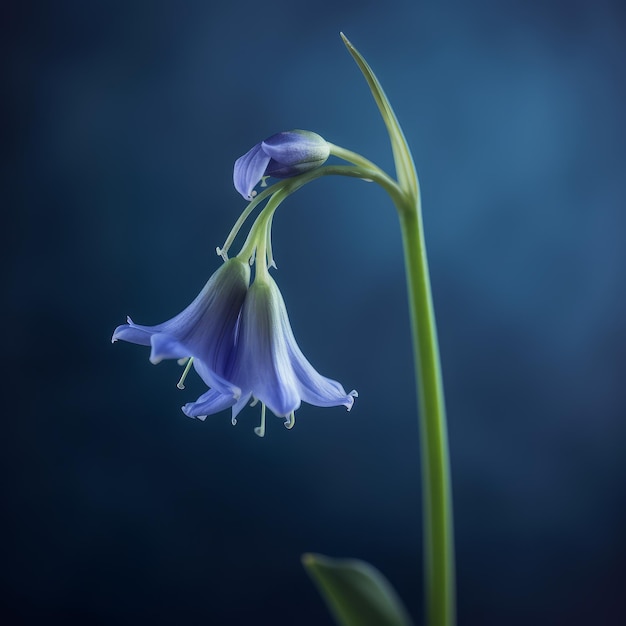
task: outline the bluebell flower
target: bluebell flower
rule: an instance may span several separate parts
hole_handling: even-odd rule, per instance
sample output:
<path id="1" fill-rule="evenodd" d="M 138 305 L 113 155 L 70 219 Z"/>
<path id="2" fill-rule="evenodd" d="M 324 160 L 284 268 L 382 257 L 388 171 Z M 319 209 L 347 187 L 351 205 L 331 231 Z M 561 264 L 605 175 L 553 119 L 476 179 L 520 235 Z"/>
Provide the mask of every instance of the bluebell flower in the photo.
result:
<path id="1" fill-rule="evenodd" d="M 278 287 L 272 277 L 267 274 L 262 278 L 257 277 L 246 294 L 239 325 L 235 355 L 227 377 L 243 391 L 239 399 L 226 398 L 219 390 L 211 389 L 196 402 L 184 405 L 183 410 L 188 416 L 203 417 L 217 407 L 233 406 L 233 424 L 240 410 L 252 399 L 263 404 L 263 417 L 265 405 L 277 416 L 286 418 L 285 424 L 291 428 L 295 418 L 294 413 L 303 401 L 316 406 L 326 407 L 344 405 L 349 411 L 357 395 L 356 391 L 346 392 L 340 383 L 319 374 L 302 353 L 292 331 L 284 301 Z"/>
<path id="2" fill-rule="evenodd" d="M 319 167 L 328 159 L 330 151 L 328 143 L 319 135 L 311 131 L 297 130 L 278 133 L 259 143 L 235 162 L 233 178 L 235 188 L 246 200 L 251 200 L 254 195 L 254 187 L 265 177 L 288 178 Z"/>
<path id="3" fill-rule="evenodd" d="M 213 274 L 199 294 L 189 306 L 173 318 L 163 323 L 153 326 L 137 325 L 128 317 L 127 323 L 116 328 L 112 338 L 113 342 L 120 340 L 151 347 L 150 361 L 155 364 L 164 359 L 181 359 L 192 357 L 194 367 L 203 380 L 219 398 L 214 412 L 221 410 L 227 398 L 233 403 L 241 396 L 241 389 L 225 376 L 232 366 L 238 321 L 250 281 L 250 266 L 236 257 L 227 261 Z"/>
<path id="4" fill-rule="evenodd" d="M 258 273 L 255 282 L 249 288 L 250 266 L 237 257 L 227 261 L 213 274 L 200 293 L 190 305 L 172 319 L 154 326 L 137 325 L 129 317 L 127 323 L 116 328 L 111 341 L 121 340 L 151 347 L 150 361 L 155 364 L 164 359 L 191 359 L 181 381 L 192 364 L 209 389 L 194 402 L 188 403 L 181 408 L 187 416 L 204 420 L 207 416 L 232 407 L 232 420 L 235 424 L 237 415 L 252 400 L 262 403 L 262 426 L 254 430 L 260 435 L 264 434 L 265 406 L 284 419 L 287 426 L 292 428 L 296 412 L 302 401 L 321 407 L 344 405 L 349 411 L 357 394 L 354 390 L 347 394 L 341 384 L 318 373 L 299 349 L 291 328 L 283 299 L 276 283 L 267 272 Z"/>

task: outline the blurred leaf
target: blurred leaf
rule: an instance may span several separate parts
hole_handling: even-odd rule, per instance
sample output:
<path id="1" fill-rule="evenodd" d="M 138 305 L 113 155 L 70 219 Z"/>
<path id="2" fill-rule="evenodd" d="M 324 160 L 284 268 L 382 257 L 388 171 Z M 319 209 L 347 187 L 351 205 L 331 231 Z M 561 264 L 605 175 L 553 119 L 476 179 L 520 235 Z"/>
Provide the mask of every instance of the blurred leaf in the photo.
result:
<path id="1" fill-rule="evenodd" d="M 411 621 L 405 608 L 395 591 L 385 577 L 375 568 L 364 561 L 352 559 L 333 559 L 319 554 L 304 554 L 301 560 L 319 589 L 333 615 L 340 626 L 411 626 Z"/>

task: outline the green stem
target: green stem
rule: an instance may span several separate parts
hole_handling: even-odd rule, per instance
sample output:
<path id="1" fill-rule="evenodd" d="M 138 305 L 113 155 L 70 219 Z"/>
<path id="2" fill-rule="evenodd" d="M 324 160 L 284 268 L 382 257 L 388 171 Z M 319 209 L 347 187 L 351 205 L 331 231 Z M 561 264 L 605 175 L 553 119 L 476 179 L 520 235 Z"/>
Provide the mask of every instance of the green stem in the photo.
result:
<path id="1" fill-rule="evenodd" d="M 262 275 L 267 272 L 268 231 L 274 211 L 286 197 L 304 185 L 322 176 L 337 175 L 364 178 L 375 181 L 388 191 L 398 211 L 402 235 L 416 372 L 422 469 L 424 570 L 427 622 L 429 626 L 454 626 L 456 620 L 453 522 L 448 443 L 444 397 L 437 334 L 423 230 L 419 190 L 415 196 L 408 190 L 404 192 L 385 174 L 370 162 L 344 149 L 341 156 L 361 163 L 355 166 L 325 166 L 314 171 L 277 184 L 263 193 L 272 193 L 271 199 L 257 218 L 239 255 L 247 259 L 257 247 L 257 270 Z M 413 169 L 413 188 L 420 189 Z"/>
<path id="2" fill-rule="evenodd" d="M 390 194 L 398 210 L 402 233 L 418 393 L 423 499 L 423 530 L 424 570 L 427 622 L 429 626 L 455 626 L 455 573 L 453 523 L 448 444 L 443 387 L 435 321 L 422 222 L 419 184 L 410 150 L 394 112 L 380 83 L 367 62 L 342 33 L 345 45 L 365 77 L 389 133 L 401 196 Z"/>
<path id="3" fill-rule="evenodd" d="M 380 182 L 384 182 L 386 185 L 388 190 L 396 188 L 399 189 L 397 183 L 374 163 L 357 153 L 337 145 L 327 142 L 330 150 L 330 154 L 339 157 L 364 169 L 377 172 L 380 177 Z"/>
<path id="4" fill-rule="evenodd" d="M 336 175 L 359 178 L 377 183 L 386 191 L 395 202 L 399 202 L 402 197 L 402 191 L 394 180 L 389 177 L 386 173 L 369 161 L 361 157 L 355 162 L 350 158 L 346 158 L 354 165 L 330 165 L 321 167 L 293 178 L 284 179 L 268 187 L 256 196 L 246 207 L 235 223 L 222 247 L 217 249 L 217 253 L 226 260 L 231 246 L 244 223 L 258 205 L 269 196 L 277 196 L 278 192 L 286 192 L 279 197 L 281 201 L 309 182 L 324 176 Z M 334 146 L 339 151 L 336 155 L 344 158 L 348 155 L 355 157 L 359 157 L 356 153 Z M 248 235 L 244 249 L 250 242 L 254 227 Z M 241 251 L 238 256 L 242 255 Z"/>
<path id="5" fill-rule="evenodd" d="M 453 520 L 446 415 L 436 327 L 422 224 L 419 194 L 415 201 L 407 197 L 403 203 L 396 203 L 400 219 L 405 262 L 418 396 L 421 452 L 423 503 L 423 543 L 427 623 L 431 626 L 452 626 L 456 623 Z"/>

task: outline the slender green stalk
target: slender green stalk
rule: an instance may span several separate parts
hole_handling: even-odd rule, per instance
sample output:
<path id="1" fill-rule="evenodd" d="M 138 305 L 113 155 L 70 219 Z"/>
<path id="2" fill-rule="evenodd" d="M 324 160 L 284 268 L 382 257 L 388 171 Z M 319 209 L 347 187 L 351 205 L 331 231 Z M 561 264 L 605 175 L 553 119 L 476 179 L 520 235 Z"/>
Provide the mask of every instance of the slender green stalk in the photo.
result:
<path id="1" fill-rule="evenodd" d="M 245 221 L 259 204 L 270 195 L 270 199 L 255 221 L 238 256 L 244 258 L 255 250 L 258 228 L 266 228 L 259 220 L 264 219 L 273 212 L 284 199 L 305 185 L 319 178 L 332 175 L 358 178 L 379 184 L 390 196 L 396 202 L 400 202 L 404 194 L 395 181 L 379 168 L 362 157 L 360 160 L 370 165 L 372 169 L 360 165 L 356 163 L 352 165 L 330 165 L 321 167 L 293 178 L 286 179 L 272 185 L 256 196 L 241 214 L 221 248 L 217 247 L 217 253 L 225 259 L 236 237 Z M 268 246 L 270 255 L 269 264 L 273 261 L 271 250 L 271 242 Z M 345 150 L 345 153 L 357 157 L 356 153 Z"/>
<path id="2" fill-rule="evenodd" d="M 342 33 L 345 45 L 364 75 L 389 133 L 400 194 L 390 194 L 398 211 L 402 234 L 416 373 L 419 415 L 422 473 L 424 570 L 427 622 L 429 626 L 454 626 L 456 619 L 455 596 L 455 574 L 453 520 L 446 415 L 438 343 L 423 230 L 419 184 L 410 150 L 394 112 L 378 80 L 364 58 Z"/>
<path id="3" fill-rule="evenodd" d="M 430 626 L 453 626 L 456 621 L 455 612 L 455 576 L 453 522 L 446 415 L 437 336 L 419 201 L 413 206 L 398 206 L 402 234 L 415 362 L 419 413 L 422 476 L 424 568 L 427 622 Z"/>

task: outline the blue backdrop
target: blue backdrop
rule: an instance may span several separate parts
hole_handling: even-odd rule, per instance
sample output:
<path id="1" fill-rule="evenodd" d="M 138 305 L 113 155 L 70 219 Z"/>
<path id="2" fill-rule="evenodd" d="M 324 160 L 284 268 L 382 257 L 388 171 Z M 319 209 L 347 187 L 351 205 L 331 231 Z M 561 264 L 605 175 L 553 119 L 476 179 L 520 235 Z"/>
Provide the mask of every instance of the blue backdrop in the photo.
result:
<path id="1" fill-rule="evenodd" d="M 407 135 L 418 168 L 448 403 L 457 541 L 459 622 L 464 625 L 615 624 L 626 618 L 625 386 L 626 14 L 619 1 L 433 3 L 401 1 L 236 2 L 65 2 L 7 4 L 2 10 L 2 105 L 3 304 L 2 543 L 0 618 L 7 624 L 331 624 L 329 615 L 298 560 L 304 551 L 364 558 L 383 570 L 421 624 L 421 510 L 416 405 L 399 230 L 391 201 L 375 186 L 351 179 L 324 179 L 302 190 L 281 207 L 274 223 L 277 277 L 301 348 L 320 371 L 361 392 L 352 412 L 303 405 L 291 432 L 272 417 L 264 440 L 253 435 L 259 409 L 247 409 L 234 429 L 226 412 L 197 423 L 178 410 L 204 390 L 196 377 L 183 392 L 174 387 L 181 370 L 173 361 L 151 367 L 146 348 L 110 342 L 111 332 L 129 313 L 138 323 L 155 324 L 183 310 L 220 263 L 214 252 L 245 205 L 232 186 L 232 162 L 258 141 L 280 130 L 306 128 L 392 168 L 386 132 L 363 79 L 338 37 L 342 29 L 366 57 L 384 85 Z"/>

